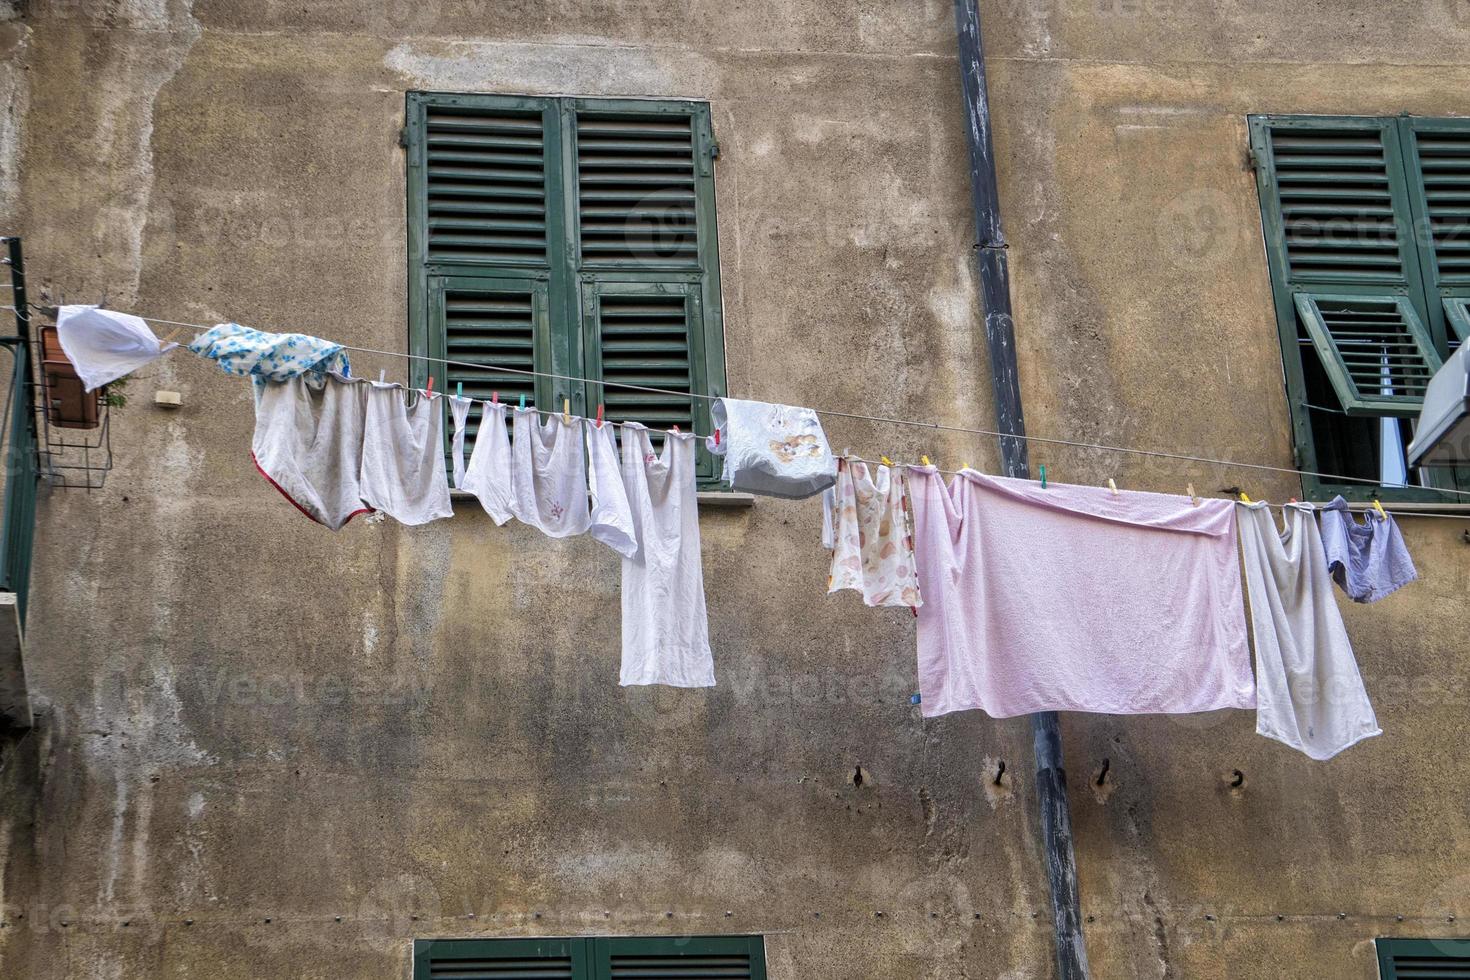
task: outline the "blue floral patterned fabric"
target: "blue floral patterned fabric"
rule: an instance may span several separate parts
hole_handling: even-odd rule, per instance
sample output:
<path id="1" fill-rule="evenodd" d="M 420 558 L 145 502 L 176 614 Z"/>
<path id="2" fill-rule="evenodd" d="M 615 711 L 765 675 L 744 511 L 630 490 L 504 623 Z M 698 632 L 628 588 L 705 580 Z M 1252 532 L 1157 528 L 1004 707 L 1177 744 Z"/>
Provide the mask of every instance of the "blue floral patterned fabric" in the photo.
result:
<path id="1" fill-rule="evenodd" d="M 284 381 L 308 373 L 334 372 L 350 377 L 350 367 L 347 355 L 341 345 L 303 334 L 280 334 L 266 332 L 231 323 L 218 325 L 197 338 L 188 347 L 194 353 L 216 360 L 225 372 L 262 381 Z"/>

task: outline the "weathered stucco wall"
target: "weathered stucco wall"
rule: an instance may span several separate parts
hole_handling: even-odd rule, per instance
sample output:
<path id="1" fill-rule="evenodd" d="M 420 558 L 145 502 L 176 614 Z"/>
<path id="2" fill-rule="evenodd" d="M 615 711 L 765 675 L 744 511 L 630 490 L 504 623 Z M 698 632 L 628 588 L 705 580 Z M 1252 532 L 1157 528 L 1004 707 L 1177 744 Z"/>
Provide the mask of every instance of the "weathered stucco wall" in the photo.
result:
<path id="1" fill-rule="evenodd" d="M 475 506 L 421 530 L 358 524 L 335 536 L 305 522 L 251 471 L 249 393 L 205 363 L 179 355 L 143 372 L 114 428 L 117 468 L 102 493 L 51 493 L 41 512 L 29 662 L 39 726 L 0 754 L 0 973 L 7 977 L 406 977 L 412 937 L 765 932 L 772 978 L 1048 977 L 1051 942 L 1025 720 L 917 718 L 911 617 L 826 597 L 815 502 L 706 512 L 701 525 L 719 686 L 707 693 L 618 689 L 618 566 L 606 548 L 493 526 Z M 398 138 L 405 89 L 705 97 L 714 109 L 730 390 L 874 414 L 989 425 L 990 395 L 970 269 L 970 214 L 950 4 L 943 2 L 292 3 L 37 0 L 0 16 L 0 212 L 25 238 L 35 290 L 173 319 L 314 331 L 371 348 L 405 347 L 404 181 Z M 994 0 L 983 4 L 1028 421 L 1034 434 L 1291 464 L 1287 414 L 1243 116 L 1254 111 L 1458 114 L 1469 77 L 1467 4 Z M 1469 764 L 1457 747 L 1470 699 L 1463 606 L 1470 561 L 1460 521 L 1404 520 L 1423 581 L 1378 606 L 1345 612 L 1386 735 L 1321 765 L 1253 735 L 1253 717 L 1063 719 L 1090 953 L 1097 977 L 1372 977 L 1374 935 L 1453 935 L 1470 908 Z M 1273 500 L 1299 492 L 1286 480 L 1038 446 L 1053 479 L 1175 491 L 1240 483 Z M 834 421 L 835 445 L 994 467 L 988 442 Z M 157 387 L 183 392 L 180 412 L 152 408 Z"/>

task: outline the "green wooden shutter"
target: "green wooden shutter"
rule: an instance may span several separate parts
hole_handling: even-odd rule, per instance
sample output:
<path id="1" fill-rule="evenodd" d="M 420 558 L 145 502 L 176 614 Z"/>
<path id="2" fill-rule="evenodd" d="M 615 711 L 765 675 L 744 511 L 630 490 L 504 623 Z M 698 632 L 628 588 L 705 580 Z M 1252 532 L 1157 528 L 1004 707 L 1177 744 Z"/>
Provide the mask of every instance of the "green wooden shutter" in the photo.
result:
<path id="1" fill-rule="evenodd" d="M 1450 939 L 1431 940 L 1425 939 L 1385 939 L 1376 940 L 1381 980 L 1470 980 L 1470 941 Z"/>
<path id="2" fill-rule="evenodd" d="M 488 401 L 497 391 L 502 402 L 514 402 L 524 393 L 528 403 L 547 402 L 548 380 L 514 372 L 541 370 L 550 363 L 547 283 L 541 280 L 480 277 L 436 277 L 430 280 L 431 336 L 430 357 L 460 362 L 485 364 L 513 370 L 477 369 L 456 364 L 444 365 L 437 375 L 445 382 L 441 390 L 453 391 L 456 383 L 462 384 L 465 396 Z"/>
<path id="3" fill-rule="evenodd" d="M 750 980 L 766 980 L 763 938 L 758 937 L 662 937 L 594 939 L 592 956 L 595 966 L 595 980 Z"/>
<path id="4" fill-rule="evenodd" d="M 1341 402 L 1349 414 L 1417 416 L 1429 379 L 1442 363 L 1429 334 L 1409 300 L 1403 296 L 1338 295 L 1301 292 L 1295 295 L 1298 316 L 1306 327 Z"/>
<path id="5" fill-rule="evenodd" d="M 414 961 L 414 980 L 552 980 L 592 980 L 586 941 L 575 939 L 506 939 L 502 940 L 423 940 L 415 942 Z"/>
<path id="6" fill-rule="evenodd" d="M 1470 119 L 1426 119 L 1403 117 L 1399 121 L 1407 168 L 1425 292 L 1428 298 L 1429 326 L 1442 350 L 1466 337 L 1454 334 L 1454 324 L 1446 305 L 1447 301 L 1470 299 Z"/>
<path id="7" fill-rule="evenodd" d="M 1417 376 L 1430 359 L 1420 347 L 1428 314 L 1424 307 L 1420 270 L 1399 130 L 1394 120 L 1356 117 L 1329 118 L 1258 116 L 1251 119 L 1252 138 L 1288 382 L 1293 397 L 1298 446 L 1311 446 L 1310 426 L 1301 407 L 1306 386 L 1300 357 L 1319 356 L 1345 411 L 1354 414 L 1411 415 L 1423 390 Z M 1379 355 L 1389 354 L 1389 376 L 1376 394 L 1366 384 L 1366 342 L 1374 330 L 1382 332 Z M 1381 396 L 1382 386 L 1414 393 Z M 1332 302 L 1327 310 L 1317 301 L 1328 296 Z M 1310 458 L 1300 461 L 1308 468 L 1316 468 Z"/>
<path id="8" fill-rule="evenodd" d="M 593 281 L 584 287 L 585 320 L 590 326 L 588 340 L 587 377 L 610 382 L 685 392 L 701 390 L 699 347 L 703 341 L 699 290 L 694 284 Z M 684 431 L 692 431 L 698 413 L 691 398 L 610 387 L 602 395 L 609 419 L 616 421 L 635 420 L 656 428 L 680 427 Z"/>
<path id="9" fill-rule="evenodd" d="M 1462 298 L 1443 299 L 1442 308 L 1446 317 L 1450 332 L 1454 338 L 1456 344 L 1470 341 L 1470 300 Z"/>

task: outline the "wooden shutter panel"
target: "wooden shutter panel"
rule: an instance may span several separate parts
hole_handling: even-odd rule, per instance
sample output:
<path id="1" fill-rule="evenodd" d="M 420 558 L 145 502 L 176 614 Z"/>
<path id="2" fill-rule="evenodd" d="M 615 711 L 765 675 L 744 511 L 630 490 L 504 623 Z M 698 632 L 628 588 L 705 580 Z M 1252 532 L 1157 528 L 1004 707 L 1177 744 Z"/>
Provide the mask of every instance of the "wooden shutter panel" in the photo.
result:
<path id="1" fill-rule="evenodd" d="M 593 956 L 596 980 L 722 980 L 766 980 L 763 938 L 759 937 L 651 937 L 619 939 L 593 939 Z"/>
<path id="2" fill-rule="evenodd" d="M 1470 341 L 1470 300 L 1463 298 L 1443 299 L 1442 306 L 1448 323 L 1455 339 L 1459 343 Z"/>
<path id="3" fill-rule="evenodd" d="M 508 939 L 504 940 L 441 940 L 419 941 L 415 944 L 414 980 L 556 980 L 591 980 L 585 941 L 573 939 Z"/>
<path id="4" fill-rule="evenodd" d="M 426 260 L 433 265 L 547 266 L 548 262 L 548 160 L 544 110 L 533 100 L 501 100 L 466 97 L 428 101 L 424 105 L 422 144 L 426 199 Z"/>
<path id="5" fill-rule="evenodd" d="M 703 117 L 688 111 L 602 111 L 582 107 L 576 108 L 574 145 L 579 252 L 582 267 L 693 269 L 700 267 L 698 206 Z"/>
<path id="6" fill-rule="evenodd" d="M 1307 329 L 1345 410 L 1351 414 L 1416 416 L 1429 380 L 1442 362 L 1412 304 L 1403 297 L 1299 293 L 1294 297 L 1298 314 Z"/>
<path id="7" fill-rule="evenodd" d="M 1470 980 L 1470 941 L 1453 939 L 1379 939 L 1376 941 L 1381 980 Z"/>
<path id="8" fill-rule="evenodd" d="M 686 392 L 704 390 L 702 362 L 703 333 L 700 294 L 697 285 L 688 283 L 595 282 L 584 284 L 584 315 L 587 325 L 587 377 L 608 382 Z M 684 432 L 696 430 L 696 422 L 708 416 L 706 408 L 692 398 L 593 385 L 588 396 L 593 405 L 599 400 L 606 406 L 606 417 L 615 421 L 638 421 L 651 427 L 667 429 L 677 424 Z"/>
<path id="9" fill-rule="evenodd" d="M 549 363 L 548 295 L 545 281 L 526 279 L 436 277 L 430 281 L 431 354 L 433 358 L 523 370 L 547 370 L 543 365 Z M 434 371 L 438 390 L 453 392 L 456 384 L 462 384 L 465 397 L 488 401 L 497 391 L 501 401 L 514 404 L 523 393 L 529 404 L 546 403 L 547 380 L 528 375 L 442 363 Z M 476 406 L 467 420 L 467 443 L 472 446 L 478 431 L 480 412 Z"/>

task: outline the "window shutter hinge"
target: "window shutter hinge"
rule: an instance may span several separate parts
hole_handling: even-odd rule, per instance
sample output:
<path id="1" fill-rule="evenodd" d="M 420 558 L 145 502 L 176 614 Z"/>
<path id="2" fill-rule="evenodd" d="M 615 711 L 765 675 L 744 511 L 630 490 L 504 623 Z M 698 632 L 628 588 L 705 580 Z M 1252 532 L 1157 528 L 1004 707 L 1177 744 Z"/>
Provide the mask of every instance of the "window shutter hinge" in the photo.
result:
<path id="1" fill-rule="evenodd" d="M 717 160 L 720 156 L 720 146 L 717 140 L 712 138 L 710 142 L 710 156 L 711 160 Z"/>
<path id="2" fill-rule="evenodd" d="M 1252 171 L 1258 170 L 1260 165 L 1259 159 L 1255 151 L 1254 147 L 1247 147 L 1245 160 L 1246 168 Z"/>
<path id="3" fill-rule="evenodd" d="M 404 126 L 400 130 L 398 142 L 399 142 L 400 147 L 407 148 L 410 146 L 408 126 Z"/>

